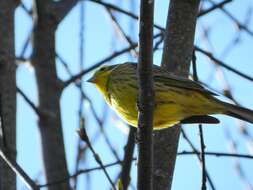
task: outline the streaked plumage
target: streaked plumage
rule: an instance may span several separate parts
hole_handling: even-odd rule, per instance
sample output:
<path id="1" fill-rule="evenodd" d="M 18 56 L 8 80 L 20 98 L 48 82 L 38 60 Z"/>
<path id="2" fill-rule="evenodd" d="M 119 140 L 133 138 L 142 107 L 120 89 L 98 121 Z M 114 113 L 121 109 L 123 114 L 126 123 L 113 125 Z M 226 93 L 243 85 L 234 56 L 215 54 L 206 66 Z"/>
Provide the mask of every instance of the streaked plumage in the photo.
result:
<path id="1" fill-rule="evenodd" d="M 215 94 L 207 90 L 197 83 L 188 79 L 176 76 L 163 70 L 159 66 L 154 66 L 153 70 L 155 97 L 154 120 L 153 124 L 155 129 L 167 128 L 182 121 L 187 122 L 187 118 L 196 118 L 192 121 L 188 120 L 190 123 L 195 123 L 199 116 L 203 116 L 211 114 L 224 114 L 231 115 L 238 118 L 253 122 L 253 111 L 226 103 L 223 102 L 213 97 Z M 129 124 L 136 127 L 137 125 L 137 108 L 136 104 L 138 92 L 138 84 L 136 72 L 137 72 L 137 65 L 133 63 L 125 63 L 116 65 L 102 67 L 96 71 L 92 78 L 89 81 L 95 84 L 104 97 L 106 101 L 118 114 L 122 118 Z M 211 119 L 211 122 L 216 122 L 210 117 L 206 116 L 204 118 Z M 204 123 L 203 118 L 200 121 Z"/>

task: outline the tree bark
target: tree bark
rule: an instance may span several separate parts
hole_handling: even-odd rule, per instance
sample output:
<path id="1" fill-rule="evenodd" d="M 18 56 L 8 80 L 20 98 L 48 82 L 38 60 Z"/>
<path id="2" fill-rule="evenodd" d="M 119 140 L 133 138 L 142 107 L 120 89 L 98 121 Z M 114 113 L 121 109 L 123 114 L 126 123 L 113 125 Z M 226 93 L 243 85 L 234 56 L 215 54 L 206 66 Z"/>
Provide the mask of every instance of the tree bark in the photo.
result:
<path id="1" fill-rule="evenodd" d="M 33 49 L 32 62 L 34 66 L 36 74 L 39 98 L 39 110 L 44 114 L 40 114 L 39 121 L 39 126 L 41 138 L 45 175 L 47 183 L 48 183 L 68 177 L 67 165 L 66 160 L 61 120 L 60 106 L 61 84 L 56 72 L 55 57 L 55 32 L 57 25 L 57 23 L 50 11 L 50 6 L 51 2 L 43 1 L 37 1 L 36 5 L 37 7 L 37 21 L 34 27 L 33 44 Z M 67 182 L 47 187 L 50 190 L 65 190 L 70 189 L 69 182 Z"/>
<path id="2" fill-rule="evenodd" d="M 175 73 L 182 76 L 187 77 L 189 73 L 189 68 L 193 50 L 193 46 L 195 31 L 197 17 L 199 5 L 200 0 L 171 0 L 168 12 L 167 22 L 165 34 L 165 39 L 162 60 L 162 67 L 167 70 Z M 154 132 L 154 190 L 167 190 L 171 188 L 176 157 L 180 131 L 180 126 L 177 126 L 163 130 Z"/>
<path id="3" fill-rule="evenodd" d="M 18 1 L 10 0 L 12 1 L 0 1 L 0 40 L 0 99 L 1 121 L 2 121 L 1 126 L 2 127 L 0 135 L 0 146 L 11 159 L 16 160 L 16 74 L 14 40 L 14 14 L 16 6 Z M 1 158 L 0 161 L 0 190 L 16 190 L 16 178 L 15 174 Z"/>
<path id="4" fill-rule="evenodd" d="M 138 126 L 137 130 L 139 150 L 138 153 L 138 173 L 137 186 L 138 190 L 153 190 L 153 137 L 152 133 L 153 123 L 154 96 L 153 77 L 152 71 L 153 63 L 153 28 L 154 0 L 141 0 L 140 5 L 140 11 L 139 34 L 139 48 L 138 71 L 139 92 L 138 101 Z"/>

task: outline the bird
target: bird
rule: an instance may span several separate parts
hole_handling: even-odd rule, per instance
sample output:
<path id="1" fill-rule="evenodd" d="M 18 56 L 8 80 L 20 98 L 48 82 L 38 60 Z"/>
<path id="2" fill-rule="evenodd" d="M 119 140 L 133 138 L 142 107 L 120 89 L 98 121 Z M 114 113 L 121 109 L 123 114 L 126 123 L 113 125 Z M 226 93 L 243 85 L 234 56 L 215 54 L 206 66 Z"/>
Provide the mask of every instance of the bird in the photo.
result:
<path id="1" fill-rule="evenodd" d="M 205 88 L 199 83 L 187 78 L 176 75 L 165 70 L 161 67 L 154 64 L 152 68 L 153 72 L 154 90 L 155 94 L 154 99 L 153 122 L 153 129 L 158 130 L 174 126 L 175 124 L 184 123 L 219 123 L 218 119 L 209 115 L 218 114 L 225 114 L 248 122 L 253 123 L 253 111 L 249 109 L 245 108 L 222 101 L 216 98 L 217 94 L 214 93 Z M 125 62 L 127 63 L 103 66 L 96 70 L 92 77 L 86 81 L 95 85 L 95 86 L 102 95 L 109 106 L 128 124 L 134 127 L 138 127 L 138 110 L 137 105 L 139 86 L 137 74 L 137 64 L 132 62 Z"/>

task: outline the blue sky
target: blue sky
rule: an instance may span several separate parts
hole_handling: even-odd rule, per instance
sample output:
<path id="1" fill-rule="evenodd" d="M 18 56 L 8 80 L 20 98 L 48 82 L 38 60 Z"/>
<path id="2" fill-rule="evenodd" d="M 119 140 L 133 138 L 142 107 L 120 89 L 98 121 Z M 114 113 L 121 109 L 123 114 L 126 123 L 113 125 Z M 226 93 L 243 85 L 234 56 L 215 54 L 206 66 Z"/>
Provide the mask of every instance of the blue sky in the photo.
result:
<path id="1" fill-rule="evenodd" d="M 202 17 L 198 22 L 195 40 L 195 44 L 213 52 L 214 56 L 245 73 L 252 76 L 252 51 L 253 37 L 242 31 L 239 44 L 225 55 L 223 52 L 231 41 L 238 34 L 235 25 L 218 9 L 207 16 Z M 91 2 L 85 2 L 84 59 L 85 69 L 114 52 L 128 46 L 118 38 L 104 8 Z M 18 154 L 18 162 L 33 179 L 39 179 L 40 183 L 44 183 L 40 144 L 40 137 L 37 125 L 38 116 L 31 109 L 18 94 L 17 126 L 18 134 L 17 138 Z M 68 64 L 73 73 L 78 73 L 79 69 L 80 21 L 80 5 L 77 5 L 59 26 L 56 32 L 56 50 Z M 79 93 L 74 84 L 65 89 L 61 98 L 62 119 L 65 144 L 69 170 L 72 175 L 74 171 L 74 164 L 76 156 L 78 139 L 76 132 L 78 125 Z M 237 143 L 239 153 L 249 154 L 248 143 L 236 127 L 238 120 L 224 116 L 218 116 L 222 123 L 218 125 L 204 125 L 203 129 L 207 151 L 229 152 L 229 143 L 226 138 L 227 130 Z M 84 82 L 83 86 L 86 94 L 92 101 L 98 114 L 101 118 L 107 109 L 107 117 L 104 127 L 105 131 L 114 147 L 122 158 L 127 136 L 119 127 L 124 125 L 116 115 L 107 107 L 98 91 L 91 85 Z M 207 157 L 207 168 L 217 189 L 228 189 L 235 190 L 246 188 L 237 175 L 233 158 Z M 174 176 L 173 189 L 201 189 L 201 170 L 195 156 L 178 156 Z M 253 109 L 252 95 L 253 97 L 252 83 L 222 68 L 218 73 L 223 73 L 229 85 L 236 100 L 244 106 Z M 224 87 L 224 83 L 218 80 L 221 75 L 217 74 L 215 67 L 202 55 L 197 52 L 197 66 L 200 79 L 219 91 Z M 32 68 L 22 64 L 17 71 L 17 84 L 28 96 L 33 102 L 38 103 L 36 84 L 34 73 Z M 31 20 L 22 9 L 18 8 L 16 12 L 15 26 L 16 34 L 16 54 L 19 55 L 24 42 L 31 28 Z M 235 15 L 237 19 L 243 22 L 248 8 L 253 6 L 252 0 L 237 1 L 228 4 L 225 8 Z M 115 160 L 106 144 L 105 139 L 101 136 L 92 144 L 104 163 L 109 163 Z M 165 27 L 167 13 L 168 1 L 156 0 L 155 9 L 155 23 Z M 85 111 L 86 127 L 91 138 L 95 136 L 99 128 L 91 112 L 88 102 L 84 102 L 83 107 Z M 102 171 L 90 173 L 91 189 L 100 189 L 109 188 L 109 184 Z M 117 14 L 125 31 L 133 36 L 134 41 L 138 36 L 138 23 L 121 15 Z M 183 127 L 196 147 L 200 147 L 198 130 L 197 125 Z M 253 186 L 253 178 L 251 174 L 253 170 L 252 160 L 240 159 L 240 163 L 249 180 Z M 80 168 L 86 168 L 97 166 L 89 150 L 83 163 Z M 57 72 L 60 79 L 67 80 L 69 76 L 57 59 Z M 126 54 L 111 61 L 110 65 L 136 59 Z M 110 1 L 130 11 L 129 1 L 114 0 Z M 209 38 L 211 43 L 207 43 L 203 38 L 203 27 L 211 28 Z M 107 169 L 114 180 L 121 168 L 117 166 Z M 180 141 L 179 150 L 192 150 L 182 137 Z M 159 65 L 162 51 L 158 50 L 154 56 L 154 62 Z M 136 161 L 132 167 L 132 179 L 134 185 L 136 181 Z M 86 176 L 82 174 L 79 178 L 79 190 L 86 182 Z M 246 127 L 252 135 L 252 124 L 246 123 Z M 28 58 L 31 53 L 31 45 L 25 54 Z M 30 0 L 23 1 L 28 7 L 32 6 Z M 24 185 L 19 180 L 19 189 L 25 189 Z M 136 3 L 134 12 L 138 13 L 138 3 Z M 253 24 L 250 20 L 249 28 L 253 31 Z M 90 74 L 86 74 L 83 79 L 89 78 Z M 205 2 L 205 8 L 211 5 Z M 129 28 L 129 23 L 132 23 L 132 29 Z"/>

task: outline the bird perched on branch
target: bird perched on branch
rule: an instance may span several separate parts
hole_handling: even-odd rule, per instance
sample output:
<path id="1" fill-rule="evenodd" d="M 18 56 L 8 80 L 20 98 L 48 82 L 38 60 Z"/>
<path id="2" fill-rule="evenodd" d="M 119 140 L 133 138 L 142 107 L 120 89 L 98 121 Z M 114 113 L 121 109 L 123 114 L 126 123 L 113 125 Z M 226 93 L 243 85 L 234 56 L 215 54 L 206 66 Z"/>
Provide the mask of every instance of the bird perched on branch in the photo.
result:
<path id="1" fill-rule="evenodd" d="M 219 123 L 219 120 L 213 117 L 207 115 L 214 114 L 223 114 L 231 116 L 253 123 L 253 111 L 242 107 L 223 102 L 214 97 L 215 94 L 202 87 L 200 84 L 191 80 L 174 75 L 164 70 L 160 67 L 153 65 L 153 74 L 155 97 L 155 104 L 153 125 L 154 129 L 160 129 L 170 127 L 178 123 Z M 137 64 L 131 63 L 123 63 L 125 64 L 120 64 L 108 66 L 104 66 L 98 69 L 88 81 L 94 84 L 103 96 L 108 104 L 116 111 L 119 116 L 129 124 L 137 128 L 138 118 L 137 101 L 138 95 Z"/>

